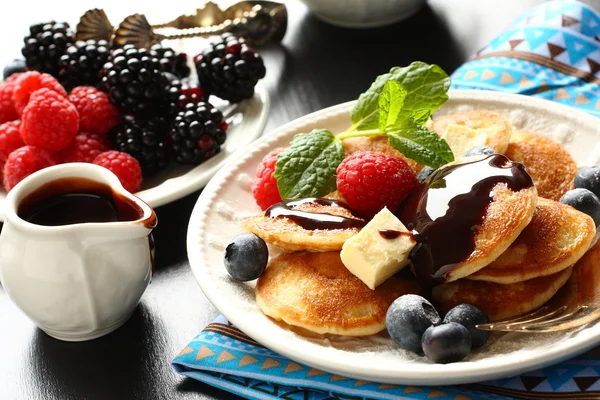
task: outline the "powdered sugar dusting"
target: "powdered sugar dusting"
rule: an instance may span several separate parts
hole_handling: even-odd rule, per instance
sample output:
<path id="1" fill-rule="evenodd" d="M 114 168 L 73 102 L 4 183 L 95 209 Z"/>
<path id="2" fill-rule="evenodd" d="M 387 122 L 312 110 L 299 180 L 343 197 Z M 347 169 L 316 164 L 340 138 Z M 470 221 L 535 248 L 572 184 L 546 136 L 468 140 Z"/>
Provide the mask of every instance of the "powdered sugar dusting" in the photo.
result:
<path id="1" fill-rule="evenodd" d="M 253 179 L 249 174 L 243 173 L 237 177 L 237 182 L 239 186 L 243 189 L 247 191 L 251 191 L 252 189 Z"/>

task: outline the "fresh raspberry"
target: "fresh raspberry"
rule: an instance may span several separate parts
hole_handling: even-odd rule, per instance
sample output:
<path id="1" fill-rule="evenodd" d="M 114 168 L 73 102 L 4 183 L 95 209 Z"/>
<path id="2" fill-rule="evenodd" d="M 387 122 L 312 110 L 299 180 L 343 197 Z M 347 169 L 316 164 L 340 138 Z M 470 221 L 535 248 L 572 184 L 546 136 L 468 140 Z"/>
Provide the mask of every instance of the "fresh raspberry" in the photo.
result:
<path id="1" fill-rule="evenodd" d="M 8 77 L 5 79 L 4 83 L 8 84 L 12 84 L 16 82 L 16 80 L 24 73 L 22 72 L 18 73 L 16 73 L 12 74 Z"/>
<path id="2" fill-rule="evenodd" d="M 105 135 L 111 129 L 120 123 L 120 114 L 117 108 L 110 102 L 107 94 L 91 86 L 80 86 L 73 89 L 68 97 L 71 103 L 75 105 L 80 117 L 80 128 L 82 131 Z"/>
<path id="3" fill-rule="evenodd" d="M 0 123 L 8 122 L 9 121 L 13 121 L 19 118 L 19 116 L 16 111 L 12 95 L 14 88 L 14 83 L 5 83 L 0 86 Z"/>
<path id="4" fill-rule="evenodd" d="M 252 191 L 256 202 L 263 211 L 272 205 L 281 202 L 282 200 L 278 190 L 276 178 L 274 176 L 277 159 L 278 154 L 286 148 L 277 148 L 266 155 L 257 168 L 255 180 L 253 184 Z"/>
<path id="5" fill-rule="evenodd" d="M 368 152 L 357 152 L 344 159 L 337 169 L 337 188 L 352 209 L 363 213 L 368 216 L 372 216 L 386 206 L 393 213 L 418 183 L 414 173 L 408 164 L 402 159 L 384 153 Z"/>
<path id="6" fill-rule="evenodd" d="M 75 106 L 60 95 L 50 89 L 42 88 L 33 93 L 27 105 L 23 111 L 21 129 L 21 135 L 25 143 L 29 145 L 41 147 L 53 152 L 59 151 L 69 146 L 79 129 L 79 116 Z"/>
<path id="7" fill-rule="evenodd" d="M 57 160 L 62 163 L 77 162 L 81 162 L 92 163 L 97 156 L 102 153 L 110 150 L 107 140 L 104 136 L 93 133 L 82 132 L 78 134 L 70 145 L 56 154 Z"/>
<path id="8" fill-rule="evenodd" d="M 119 179 L 125 190 L 126 190 L 132 193 L 139 191 L 142 181 L 142 174 L 140 165 L 137 160 L 128 154 L 118 151 L 112 150 L 99 154 L 92 163 L 105 167 L 116 175 Z"/>
<path id="9" fill-rule="evenodd" d="M 6 161 L 10 153 L 19 148 L 25 146 L 25 144 L 22 139 L 20 135 L 20 120 L 5 122 L 4 124 L 0 125 L 0 165 L 3 165 Z"/>
<path id="10" fill-rule="evenodd" d="M 42 88 L 46 88 L 55 92 L 64 97 L 68 97 L 66 91 L 54 77 L 48 74 L 35 71 L 30 71 L 21 74 L 18 79 L 14 80 L 13 98 L 16 110 L 19 115 L 22 115 L 23 111 L 29 100 L 32 93 Z"/>
<path id="11" fill-rule="evenodd" d="M 24 146 L 10 153 L 4 166 L 3 173 L 3 185 L 7 192 L 9 191 L 22 180 L 33 173 L 42 169 L 56 164 L 55 160 L 51 154 L 46 150 L 35 146 Z"/>

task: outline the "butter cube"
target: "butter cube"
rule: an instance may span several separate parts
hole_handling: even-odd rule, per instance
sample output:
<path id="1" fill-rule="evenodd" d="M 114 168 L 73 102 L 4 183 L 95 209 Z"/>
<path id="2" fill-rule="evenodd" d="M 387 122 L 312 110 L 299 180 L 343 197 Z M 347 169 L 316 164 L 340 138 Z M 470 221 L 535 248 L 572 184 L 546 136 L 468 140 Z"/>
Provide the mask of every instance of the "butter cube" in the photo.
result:
<path id="1" fill-rule="evenodd" d="M 487 133 L 483 131 L 477 130 L 464 126 L 456 124 L 450 124 L 445 133 L 441 135 L 446 141 L 450 147 L 456 159 L 462 157 L 470 149 L 475 146 L 486 145 Z"/>
<path id="2" fill-rule="evenodd" d="M 413 237 L 399 219 L 384 207 L 358 234 L 345 241 L 341 253 L 341 259 L 348 270 L 373 290 L 380 284 L 399 271 L 409 263 L 408 257 L 415 244 Z"/>

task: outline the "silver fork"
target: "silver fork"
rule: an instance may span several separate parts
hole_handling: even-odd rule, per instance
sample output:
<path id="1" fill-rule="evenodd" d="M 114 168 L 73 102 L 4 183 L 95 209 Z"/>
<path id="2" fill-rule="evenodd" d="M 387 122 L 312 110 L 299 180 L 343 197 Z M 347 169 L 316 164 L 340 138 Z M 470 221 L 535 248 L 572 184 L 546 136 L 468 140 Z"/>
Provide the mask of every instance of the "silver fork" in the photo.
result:
<path id="1" fill-rule="evenodd" d="M 490 331 L 519 332 L 552 332 L 576 328 L 600 319 L 600 242 L 589 250 L 584 256 L 573 268 L 572 274 L 568 281 L 548 303 L 535 311 L 512 319 L 477 325 L 478 329 Z"/>

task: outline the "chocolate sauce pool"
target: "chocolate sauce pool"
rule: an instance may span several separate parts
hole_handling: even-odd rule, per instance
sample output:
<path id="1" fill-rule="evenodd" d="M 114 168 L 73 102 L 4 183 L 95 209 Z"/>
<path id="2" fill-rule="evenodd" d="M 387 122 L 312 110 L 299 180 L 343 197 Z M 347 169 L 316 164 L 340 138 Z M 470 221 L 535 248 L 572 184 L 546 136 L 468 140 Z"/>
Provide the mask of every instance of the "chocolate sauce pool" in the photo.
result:
<path id="1" fill-rule="evenodd" d="M 286 217 L 305 229 L 310 230 L 327 230 L 353 228 L 362 228 L 366 223 L 361 217 L 352 212 L 347 204 L 337 200 L 318 198 L 304 198 L 306 199 L 295 200 L 278 203 L 268 208 L 265 212 L 265 216 L 273 218 Z M 341 207 L 349 211 L 356 219 L 339 216 L 327 213 L 313 213 L 294 209 L 303 204 L 307 204 L 312 203 L 327 206 Z"/>
<path id="2" fill-rule="evenodd" d="M 403 213 L 403 219 L 408 229 L 412 231 L 417 244 L 410 255 L 418 280 L 426 286 L 443 281 L 456 265 L 468 258 L 475 248 L 475 239 L 476 227 L 482 223 L 492 199 L 491 191 L 498 183 L 504 183 L 514 192 L 533 186 L 533 182 L 522 164 L 512 162 L 503 155 L 495 154 L 480 160 L 449 166 L 434 172 L 428 180 L 412 194 Z"/>

